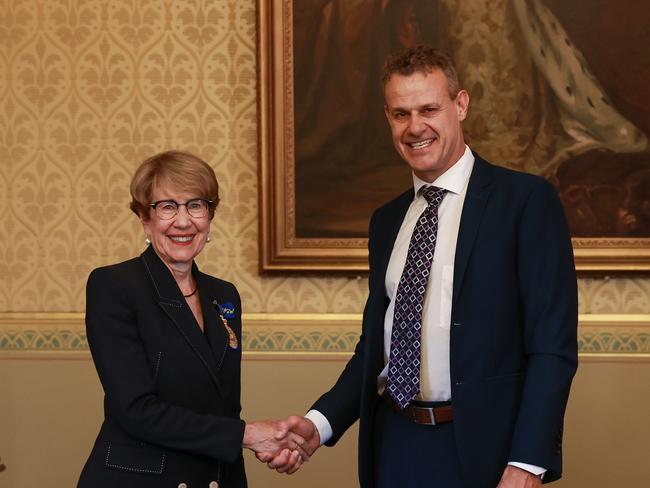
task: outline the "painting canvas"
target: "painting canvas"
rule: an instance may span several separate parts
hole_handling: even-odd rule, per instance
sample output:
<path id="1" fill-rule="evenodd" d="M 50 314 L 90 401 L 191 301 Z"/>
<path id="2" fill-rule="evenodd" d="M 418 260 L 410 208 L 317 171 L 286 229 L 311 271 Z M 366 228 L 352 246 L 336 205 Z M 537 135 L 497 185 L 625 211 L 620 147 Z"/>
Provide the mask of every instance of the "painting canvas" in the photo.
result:
<path id="1" fill-rule="evenodd" d="M 262 187 L 262 270 L 289 269 L 365 269 L 367 225 L 373 209 L 407 189 L 411 183 L 410 171 L 393 150 L 383 111 L 383 99 L 379 80 L 382 60 L 397 49 L 421 43 L 436 45 L 456 58 L 461 83 L 471 93 L 470 115 L 465 125 L 468 144 L 483 157 L 497 164 L 541 175 L 557 186 L 573 235 L 578 270 L 607 271 L 650 270 L 650 105 L 650 65 L 638 61 L 650 58 L 650 33 L 644 24 L 650 13 L 650 3 L 634 0 L 623 4 L 607 0 L 594 0 L 595 6 L 587 10 L 579 0 L 498 0 L 487 5 L 477 0 L 394 0 L 316 0 L 260 2 L 260 58 L 273 51 L 261 64 L 260 89 L 283 116 L 262 113 L 261 153 Z M 264 34 L 276 50 L 270 50 L 263 40 Z"/>
<path id="2" fill-rule="evenodd" d="M 617 2 L 609 0 L 596 0 L 588 10 L 579 1 L 546 0 L 549 21 L 565 28 L 558 35 L 576 54 L 578 75 L 588 79 L 572 97 L 580 99 L 571 105 L 573 114 L 579 124 L 573 123 L 581 131 L 565 149 L 557 151 L 558 157 L 554 168 L 543 174 L 554 183 L 560 192 L 574 237 L 600 237 L 637 238 L 650 237 L 650 148 L 648 140 L 650 133 L 650 63 L 642 61 L 650 59 L 650 34 L 646 21 L 650 16 L 650 4 L 642 1 Z M 566 133 L 576 129 L 566 122 Z M 564 84 L 567 95 L 572 86 Z"/>
<path id="3" fill-rule="evenodd" d="M 364 1 L 294 2 L 293 24 L 294 56 L 294 92 L 296 187 L 296 237 L 303 238 L 367 237 L 367 225 L 372 210 L 411 184 L 408 169 L 395 153 L 383 111 L 383 97 L 379 77 L 382 63 L 386 56 L 400 48 L 421 43 L 438 44 L 437 2 L 368 0 Z"/>

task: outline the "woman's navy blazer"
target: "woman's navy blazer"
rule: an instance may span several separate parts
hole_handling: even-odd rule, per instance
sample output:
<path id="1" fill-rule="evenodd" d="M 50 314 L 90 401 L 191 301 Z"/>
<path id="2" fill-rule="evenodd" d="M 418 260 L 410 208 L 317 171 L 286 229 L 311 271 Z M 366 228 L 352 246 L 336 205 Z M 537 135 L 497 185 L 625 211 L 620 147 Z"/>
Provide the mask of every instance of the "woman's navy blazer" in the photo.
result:
<path id="1" fill-rule="evenodd" d="M 201 331 L 170 271 L 150 246 L 141 256 L 122 263 L 93 270 L 88 280 L 86 315 L 87 337 L 94 362 L 104 390 L 104 421 L 79 481 L 79 488 L 177 487 L 184 484 L 192 488 L 207 488 L 217 482 L 220 488 L 238 488 L 247 486 L 241 448 L 245 424 L 240 418 L 241 304 L 237 289 L 230 283 L 204 274 L 193 264 L 192 272 L 198 285 L 206 333 Z M 225 322 L 237 337 L 237 345 L 230 341 Z"/>

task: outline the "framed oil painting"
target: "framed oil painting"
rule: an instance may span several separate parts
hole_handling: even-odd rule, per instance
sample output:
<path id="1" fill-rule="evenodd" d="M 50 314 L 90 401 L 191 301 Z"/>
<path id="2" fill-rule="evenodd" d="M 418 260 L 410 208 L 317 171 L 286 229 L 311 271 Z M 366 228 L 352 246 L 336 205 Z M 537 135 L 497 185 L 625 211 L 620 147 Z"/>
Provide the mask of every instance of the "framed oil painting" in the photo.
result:
<path id="1" fill-rule="evenodd" d="M 496 0 L 487 4 L 481 0 L 258 0 L 258 80 L 260 187 L 260 271 L 340 271 L 354 273 L 367 270 L 367 224 L 373 210 L 411 186 L 410 170 L 393 149 L 383 111 L 383 98 L 379 79 L 382 62 L 390 52 L 421 43 L 436 45 L 456 59 L 461 83 L 471 94 L 470 114 L 464 126 L 468 145 L 487 160 L 515 169 L 542 175 L 557 187 L 572 231 L 577 271 L 607 273 L 650 271 L 650 84 L 650 64 L 638 62 L 650 57 L 650 34 L 643 21 L 650 16 L 650 4 L 642 0 L 623 2 L 596 0 L 588 10 L 580 0 Z"/>

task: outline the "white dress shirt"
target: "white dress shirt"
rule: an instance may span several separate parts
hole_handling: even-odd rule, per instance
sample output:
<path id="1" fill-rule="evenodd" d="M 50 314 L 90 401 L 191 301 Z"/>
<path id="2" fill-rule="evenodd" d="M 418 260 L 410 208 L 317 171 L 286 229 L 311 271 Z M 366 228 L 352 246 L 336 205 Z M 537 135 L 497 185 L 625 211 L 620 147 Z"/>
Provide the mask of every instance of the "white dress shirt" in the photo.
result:
<path id="1" fill-rule="evenodd" d="M 468 183 L 474 162 L 474 156 L 466 145 L 464 155 L 452 166 L 432 183 L 426 182 L 413 175 L 415 195 L 400 228 L 393 247 L 385 278 L 386 295 L 390 300 L 384 319 L 384 360 L 385 366 L 378 378 L 378 391 L 380 395 L 383 391 L 387 380 L 396 292 L 406 261 L 410 241 L 418 219 L 427 206 L 426 198 L 418 194 L 419 189 L 430 184 L 447 191 L 438 209 L 438 230 L 432 265 L 425 294 L 422 321 L 420 389 L 416 400 L 433 401 L 446 401 L 451 399 L 450 369 L 449 362 L 449 345 L 455 250 L 462 210 Z"/>
<path id="2" fill-rule="evenodd" d="M 411 238 L 419 217 L 427 206 L 427 200 L 417 192 L 422 187 L 429 184 L 448 190 L 438 209 L 438 230 L 432 266 L 425 294 L 422 321 L 420 391 L 415 400 L 430 401 L 446 401 L 451 399 L 451 388 L 449 354 L 454 263 L 460 219 L 469 180 L 475 159 L 467 145 L 460 159 L 432 183 L 425 182 L 413 174 L 414 198 L 401 225 L 392 250 L 385 278 L 386 295 L 390 300 L 384 319 L 384 367 L 377 379 L 378 394 L 382 395 L 387 379 L 396 291 L 404 268 Z M 332 437 L 332 429 L 326 417 L 316 410 L 310 410 L 305 417 L 313 421 L 319 433 L 322 445 Z M 538 475 L 544 473 L 545 469 L 523 463 L 509 463 Z"/>

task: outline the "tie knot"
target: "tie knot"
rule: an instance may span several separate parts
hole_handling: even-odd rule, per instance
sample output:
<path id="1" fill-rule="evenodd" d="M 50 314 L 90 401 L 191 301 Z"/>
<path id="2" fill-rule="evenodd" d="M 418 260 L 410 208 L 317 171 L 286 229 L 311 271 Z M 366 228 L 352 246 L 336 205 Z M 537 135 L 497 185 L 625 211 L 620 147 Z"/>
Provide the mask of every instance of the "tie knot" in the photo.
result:
<path id="1" fill-rule="evenodd" d="M 419 192 L 428 202 L 429 206 L 438 207 L 447 191 L 443 188 L 439 188 L 432 185 L 428 185 L 420 188 Z"/>

